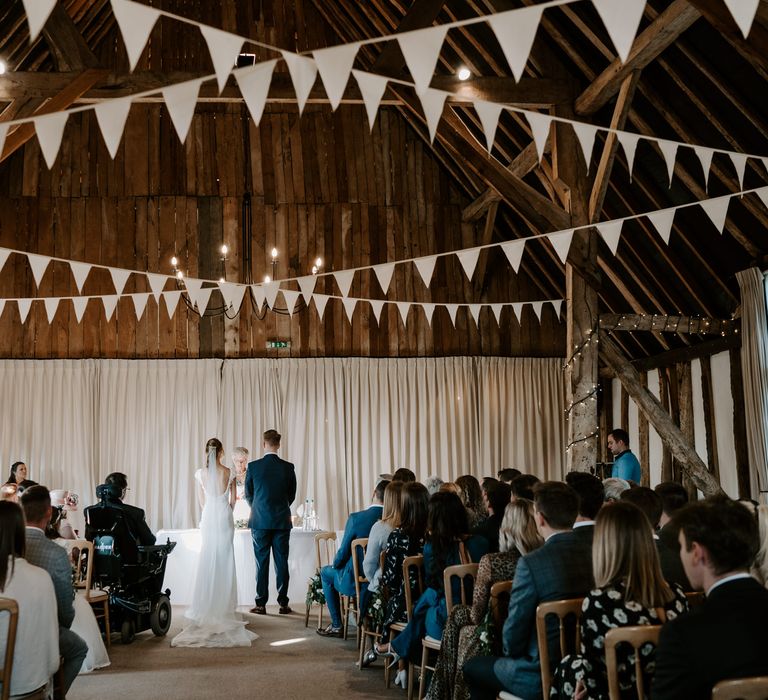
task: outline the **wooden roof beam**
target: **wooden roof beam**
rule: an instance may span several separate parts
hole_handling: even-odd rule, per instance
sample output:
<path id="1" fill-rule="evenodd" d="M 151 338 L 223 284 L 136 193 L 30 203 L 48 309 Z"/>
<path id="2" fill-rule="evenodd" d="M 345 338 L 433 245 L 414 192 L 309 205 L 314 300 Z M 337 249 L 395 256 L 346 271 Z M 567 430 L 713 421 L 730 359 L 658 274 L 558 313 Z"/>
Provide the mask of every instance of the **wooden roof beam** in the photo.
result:
<path id="1" fill-rule="evenodd" d="M 733 319 L 720 319 L 694 316 L 645 314 L 600 314 L 600 327 L 608 332 L 625 331 L 648 331 L 708 335 L 738 334 L 739 322 Z"/>
<path id="2" fill-rule="evenodd" d="M 89 68 L 98 68 L 100 63 L 85 41 L 71 18 L 61 3 L 57 3 L 41 31 L 48 44 L 57 70 L 66 71 L 82 71 Z"/>

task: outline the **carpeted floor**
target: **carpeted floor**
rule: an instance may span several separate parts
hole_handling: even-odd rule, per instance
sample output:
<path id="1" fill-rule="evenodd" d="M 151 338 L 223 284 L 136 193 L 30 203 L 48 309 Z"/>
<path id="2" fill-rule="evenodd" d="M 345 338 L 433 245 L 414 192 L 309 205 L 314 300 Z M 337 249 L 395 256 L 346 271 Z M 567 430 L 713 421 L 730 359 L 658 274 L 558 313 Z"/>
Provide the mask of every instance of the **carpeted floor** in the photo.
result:
<path id="1" fill-rule="evenodd" d="M 302 603 L 294 607 L 295 612 L 288 616 L 277 615 L 277 607 L 269 607 L 267 616 L 248 615 L 250 629 L 260 635 L 250 648 L 220 649 L 178 649 L 170 647 L 170 640 L 180 629 L 184 608 L 174 607 L 174 621 L 167 637 L 158 639 L 149 631 L 140 634 L 132 644 L 123 646 L 116 635 L 110 650 L 111 666 L 77 678 L 68 695 L 69 700 L 200 700 L 214 698 L 310 700 L 317 698 L 405 698 L 405 691 L 394 687 L 386 690 L 383 678 L 383 660 L 378 660 L 372 667 L 359 671 L 356 666 L 357 657 L 354 633 L 348 641 L 321 638 L 315 632 L 317 616 L 313 614 L 308 628 L 304 628 L 304 607 Z"/>

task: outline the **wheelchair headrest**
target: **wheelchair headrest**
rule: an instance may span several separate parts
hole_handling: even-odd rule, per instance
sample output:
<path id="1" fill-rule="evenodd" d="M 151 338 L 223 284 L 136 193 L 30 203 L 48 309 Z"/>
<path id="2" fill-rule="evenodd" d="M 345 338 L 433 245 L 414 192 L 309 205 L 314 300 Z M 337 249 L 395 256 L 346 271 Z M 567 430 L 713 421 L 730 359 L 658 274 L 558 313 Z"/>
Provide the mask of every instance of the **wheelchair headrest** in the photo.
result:
<path id="1" fill-rule="evenodd" d="M 118 486 L 114 484 L 102 484 L 96 487 L 96 496 L 102 503 L 109 500 L 119 499 L 122 494 L 122 489 Z"/>

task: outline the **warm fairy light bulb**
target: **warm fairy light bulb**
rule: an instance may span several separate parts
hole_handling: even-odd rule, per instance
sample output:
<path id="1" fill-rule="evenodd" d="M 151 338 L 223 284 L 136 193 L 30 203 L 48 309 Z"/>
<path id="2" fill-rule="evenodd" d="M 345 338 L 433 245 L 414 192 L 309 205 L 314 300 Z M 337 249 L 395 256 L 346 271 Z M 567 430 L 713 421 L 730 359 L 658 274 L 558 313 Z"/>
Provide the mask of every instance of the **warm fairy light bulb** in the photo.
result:
<path id="1" fill-rule="evenodd" d="M 6 65 L 4 61 L 0 60 L 0 75 L 4 74 L 6 71 Z"/>
<path id="2" fill-rule="evenodd" d="M 278 252 L 276 248 L 274 246 L 271 251 L 271 255 L 273 259 L 273 260 L 277 258 L 278 254 Z"/>
<path id="3" fill-rule="evenodd" d="M 227 245 L 226 244 L 222 244 L 221 249 L 220 248 L 222 255 L 227 255 L 227 254 L 229 250 Z"/>
<path id="4" fill-rule="evenodd" d="M 312 267 L 312 271 L 311 269 L 313 275 L 316 275 L 318 271 L 318 267 L 316 265 Z"/>
<path id="5" fill-rule="evenodd" d="M 180 269 L 178 272 L 177 270 L 176 276 L 179 280 L 183 279 L 183 273 Z"/>
<path id="6" fill-rule="evenodd" d="M 225 279 L 224 277 L 220 277 L 219 280 L 219 284 L 224 284 L 226 280 Z"/>
<path id="7" fill-rule="evenodd" d="M 271 281 L 271 279 L 269 275 L 265 275 L 264 279 L 264 283 L 270 283 Z"/>
<path id="8" fill-rule="evenodd" d="M 323 258 L 317 257 L 315 261 L 315 266 L 318 268 L 322 267 L 323 262 L 322 259 Z"/>
<path id="9" fill-rule="evenodd" d="M 470 70 L 465 66 L 463 66 L 459 69 L 458 74 L 458 78 L 463 81 L 467 80 L 471 75 L 471 74 Z"/>
<path id="10" fill-rule="evenodd" d="M 174 256 L 173 256 L 170 261 L 172 266 L 175 267 L 178 265 L 178 259 Z"/>

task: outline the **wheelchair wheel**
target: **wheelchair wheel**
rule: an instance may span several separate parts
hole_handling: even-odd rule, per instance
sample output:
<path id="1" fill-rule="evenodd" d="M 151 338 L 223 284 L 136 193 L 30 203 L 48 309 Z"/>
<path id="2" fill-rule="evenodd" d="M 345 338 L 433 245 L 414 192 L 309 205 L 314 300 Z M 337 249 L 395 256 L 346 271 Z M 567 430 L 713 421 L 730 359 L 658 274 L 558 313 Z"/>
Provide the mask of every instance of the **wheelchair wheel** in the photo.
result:
<path id="1" fill-rule="evenodd" d="M 156 636 L 165 636 L 169 629 L 171 624 L 172 611 L 169 598 L 165 595 L 160 595 L 153 606 L 150 616 L 150 625 L 153 632 Z"/>
<path id="2" fill-rule="evenodd" d="M 124 644 L 129 644 L 133 642 L 135 638 L 135 625 L 133 620 L 127 619 L 122 622 L 121 628 L 121 642 Z"/>

